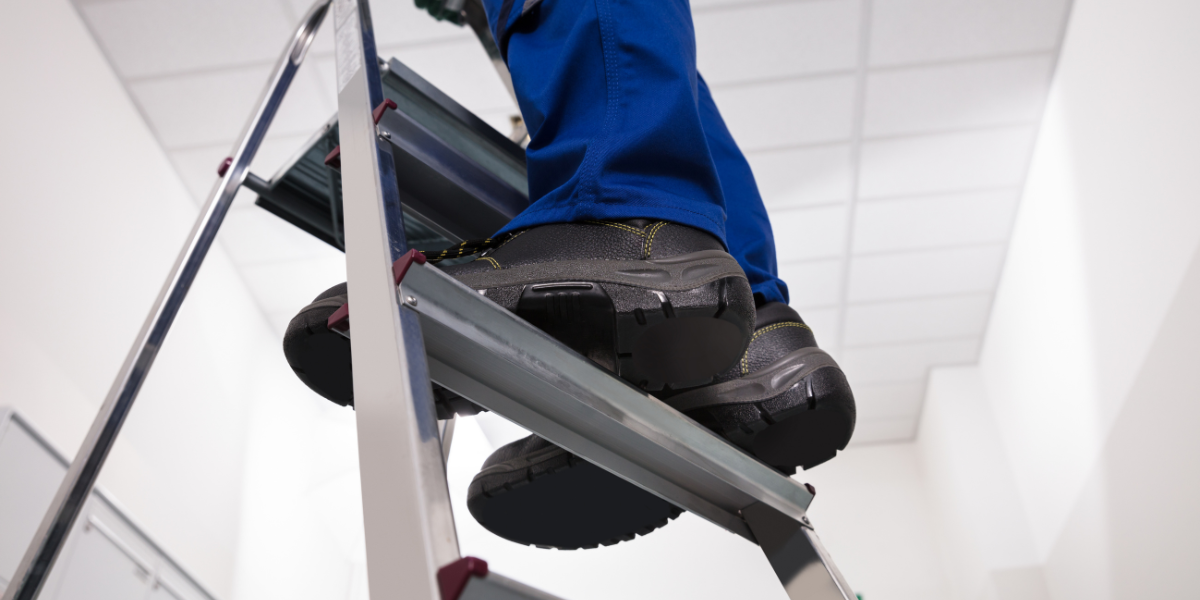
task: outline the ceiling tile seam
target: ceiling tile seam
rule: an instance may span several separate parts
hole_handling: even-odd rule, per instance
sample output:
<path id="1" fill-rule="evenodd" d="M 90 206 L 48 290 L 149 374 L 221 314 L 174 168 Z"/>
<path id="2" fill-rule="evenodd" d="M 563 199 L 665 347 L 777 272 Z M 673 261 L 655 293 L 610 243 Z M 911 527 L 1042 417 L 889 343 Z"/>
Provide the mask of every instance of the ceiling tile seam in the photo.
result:
<path id="1" fill-rule="evenodd" d="M 782 206 L 773 209 L 768 206 L 768 213 L 780 214 L 781 215 L 794 212 L 801 212 L 809 209 L 830 208 L 840 206 L 845 206 L 848 202 L 850 198 L 838 199 L 840 200 L 824 201 L 818 203 L 794 205 Z"/>
<path id="2" fill-rule="evenodd" d="M 825 258 L 807 258 L 788 260 L 779 261 L 778 264 L 780 267 L 787 266 L 809 266 L 818 263 L 826 263 L 836 261 L 840 261 L 842 257 L 839 255 Z M 827 305 L 823 307 L 831 307 L 836 305 Z"/>
<path id="3" fill-rule="evenodd" d="M 1023 184 L 1019 185 L 999 185 L 957 188 L 925 192 L 890 194 L 859 197 L 858 202 L 866 204 L 874 204 L 917 199 L 937 198 L 957 196 L 969 194 L 978 194 L 998 192 L 1018 192 L 1022 190 Z"/>
<path id="4" fill-rule="evenodd" d="M 874 258 L 886 256 L 899 256 L 917 254 L 926 254 L 936 252 L 950 251 L 992 247 L 1007 248 L 1007 241 L 984 241 L 982 242 L 964 242 L 941 245 L 925 246 L 866 252 L 853 252 L 850 258 Z"/>
<path id="5" fill-rule="evenodd" d="M 169 153 L 184 152 L 193 152 L 203 150 L 210 150 L 223 155 L 227 155 L 229 150 L 237 142 L 237 138 L 230 138 L 215 142 L 202 142 L 172 146 L 168 148 Z M 263 141 L 264 144 L 294 140 L 298 140 L 297 149 L 313 139 L 313 134 L 309 133 L 276 133 L 269 130 Z M 317 131 L 323 131 L 322 127 Z"/>
<path id="6" fill-rule="evenodd" d="M 935 368 L 941 367 L 968 366 L 975 364 L 976 361 L 969 362 L 955 361 L 947 363 L 938 363 L 928 365 L 921 376 L 916 378 L 873 380 L 868 383 L 854 383 L 855 389 L 876 388 L 880 388 L 911 384 L 916 385 L 926 386 L 928 381 L 929 371 Z M 846 376 L 850 381 L 856 380 L 852 373 Z M 843 360 L 840 365 L 844 366 L 847 361 Z"/>
<path id="7" fill-rule="evenodd" d="M 874 380 L 869 383 L 857 383 L 854 388 L 878 388 L 893 387 L 902 385 L 913 384 L 925 385 L 927 378 L 927 373 L 917 378 L 911 378 L 888 380 Z M 851 380 L 856 379 L 851 375 L 846 376 Z"/>
<path id="8" fill-rule="evenodd" d="M 272 67 L 277 63 L 278 59 L 259 60 L 201 67 L 135 76 L 129 76 L 124 79 L 128 84 L 133 85 L 193 77 L 198 76 L 212 75 Z M 281 56 L 283 49 L 281 45 Z"/>
<path id="9" fill-rule="evenodd" d="M 859 71 L 856 67 L 846 69 L 838 69 L 820 70 L 790 75 L 783 75 L 714 83 L 710 83 L 710 89 L 717 91 L 733 90 L 756 87 L 764 87 L 787 83 L 843 78 L 854 76 Z"/>
<path id="10" fill-rule="evenodd" d="M 282 267 L 319 261 L 330 260 L 326 257 L 321 257 L 305 256 L 286 258 L 239 260 L 231 255 L 231 259 L 240 267 L 253 268 L 253 269 Z M 291 226 L 291 224 L 280 219 L 281 223 Z M 271 213 L 267 213 L 274 217 L 276 216 Z M 328 247 L 334 249 L 332 245 Z"/>
<path id="11" fill-rule="evenodd" d="M 850 165 L 851 189 L 844 222 L 845 239 L 841 256 L 843 262 L 838 300 L 841 309 L 838 316 L 836 347 L 845 346 L 848 308 L 847 304 L 850 290 L 851 263 L 850 256 L 853 249 L 857 198 L 860 194 L 862 162 L 863 132 L 865 121 L 867 82 L 867 67 L 870 55 L 871 26 L 873 14 L 873 0 L 861 0 L 860 9 L 858 64 L 856 76 L 850 154 Z"/>
<path id="12" fill-rule="evenodd" d="M 843 351 L 860 350 L 882 350 L 890 348 L 900 348 L 923 344 L 940 343 L 967 342 L 978 342 L 982 340 L 982 335 L 960 335 L 958 336 L 949 336 L 938 338 L 934 338 L 917 341 L 898 341 L 880 342 L 864 344 L 854 344 L 841 347 Z"/>
<path id="13" fill-rule="evenodd" d="M 297 146 L 296 153 L 320 136 L 324 134 L 328 127 L 337 120 L 336 109 L 330 119 L 320 126 L 313 128 L 311 132 L 306 132 L 282 130 L 274 131 L 269 128 L 262 143 L 270 143 L 294 139 L 303 139 Z M 228 148 L 232 149 L 238 140 L 235 136 L 217 141 L 207 141 L 167 146 L 163 146 L 169 153 L 180 152 L 188 152 L 211 149 Z M 295 158 L 295 152 L 290 158 Z M 225 151 L 224 156 L 229 154 Z"/>
<path id="14" fill-rule="evenodd" d="M 783 152 L 797 150 L 828 148 L 848 145 L 852 140 L 849 138 L 839 138 L 839 139 L 797 143 L 784 144 L 776 146 L 767 146 L 751 149 L 743 150 L 743 153 L 748 156 Z"/>
<path id="15" fill-rule="evenodd" d="M 757 0 L 741 1 L 733 0 L 733 1 L 707 5 L 691 9 L 693 14 L 698 14 L 722 12 L 731 12 L 746 8 L 755 8 L 767 6 L 801 4 L 822 2 L 826 0 Z"/>
<path id="16" fill-rule="evenodd" d="M 813 311 L 836 310 L 855 308 L 867 308 L 884 305 L 913 303 L 942 300 L 952 300 L 957 298 L 993 296 L 996 289 L 938 294 L 929 294 L 913 296 L 901 296 L 875 300 L 857 301 L 844 304 L 821 304 L 802 305 L 804 311 Z M 981 337 L 981 333 L 938 337 L 907 338 L 885 342 L 862 344 L 838 344 L 842 349 L 859 348 L 870 348 L 880 346 L 901 345 L 908 345 L 914 342 L 935 342 L 973 339 Z"/>
<path id="17" fill-rule="evenodd" d="M 153 135 L 155 140 L 165 155 L 169 154 L 167 148 L 163 145 L 161 135 L 157 128 L 149 117 L 146 110 L 139 101 L 126 81 L 117 68 L 116 62 L 103 43 L 94 26 L 75 2 L 70 2 L 72 8 L 83 23 L 91 36 L 93 43 L 105 59 L 112 74 L 121 83 L 126 95 L 145 125 Z M 183 181 L 178 169 L 172 161 L 172 166 L 178 178 Z"/>
<path id="18" fill-rule="evenodd" d="M 290 23 L 299 24 L 301 19 L 304 15 L 295 12 L 291 3 L 286 0 L 278 0 L 278 5 L 280 5 L 284 14 L 289 20 Z M 321 27 L 327 26 L 328 21 L 323 20 Z"/>
<path id="19" fill-rule="evenodd" d="M 947 300 L 974 297 L 992 297 L 996 290 L 991 290 L 981 290 L 935 294 L 930 294 L 861 301 L 845 301 L 840 305 L 851 308 L 869 307 L 892 304 L 903 304 L 939 300 Z"/>
<path id="20" fill-rule="evenodd" d="M 919 70 L 949 66 L 964 66 L 1002 62 L 1024 58 L 1049 57 L 1053 55 L 1054 48 L 1041 50 L 1007 54 L 916 62 L 893 66 L 873 67 L 865 67 L 868 76 L 878 73 L 888 73 Z M 783 83 L 851 76 L 859 72 L 860 67 L 844 69 L 833 69 L 817 70 L 804 73 L 714 83 L 710 81 L 710 89 L 717 90 L 737 89 L 745 87 L 766 86 Z"/>
<path id="21" fill-rule="evenodd" d="M 898 444 L 908 444 L 913 443 L 916 439 L 916 430 L 919 429 L 919 418 L 917 418 L 914 423 L 914 433 L 898 437 L 889 437 L 873 440 L 858 442 L 852 439 L 849 445 L 853 447 L 880 446 Z M 905 418 L 869 420 L 864 420 L 861 422 L 881 422 L 904 421 L 914 421 L 910 416 Z"/>
<path id="22" fill-rule="evenodd" d="M 933 129 L 919 131 L 891 134 L 865 136 L 861 139 L 864 143 L 898 141 L 936 137 L 943 137 L 973 133 L 981 133 L 993 131 L 1014 130 L 1024 129 L 1028 130 L 1035 129 L 1040 120 L 1040 116 L 1034 119 L 991 124 Z"/>
<path id="23" fill-rule="evenodd" d="M 276 58 L 242 62 L 237 62 L 180 70 L 176 70 L 133 76 L 122 76 L 122 80 L 130 84 L 136 84 L 197 76 L 218 74 L 223 72 L 272 67 L 280 60 Z M 469 38 L 456 37 L 440 38 L 418 42 L 392 44 L 378 48 L 378 52 L 381 56 L 391 51 L 399 51 L 466 42 Z M 334 51 L 312 50 L 306 54 L 305 65 L 316 59 L 326 59 L 334 57 Z M 280 44 L 280 56 L 282 57 L 284 49 L 290 45 L 290 39 Z"/>
<path id="24" fill-rule="evenodd" d="M 1057 45 L 1049 48 L 1015 52 L 919 61 L 873 66 L 869 67 L 869 73 L 891 73 L 942 67 L 957 66 L 1004 62 L 1030 58 L 1051 57 L 1055 55 Z"/>
<path id="25" fill-rule="evenodd" d="M 382 56 L 385 52 L 398 51 L 404 51 L 431 47 L 461 45 L 467 45 L 477 47 L 484 57 L 487 53 L 474 36 L 469 36 L 464 32 L 416 41 L 391 43 L 378 46 L 376 51 Z M 322 57 L 332 57 L 334 52 L 322 51 Z"/>

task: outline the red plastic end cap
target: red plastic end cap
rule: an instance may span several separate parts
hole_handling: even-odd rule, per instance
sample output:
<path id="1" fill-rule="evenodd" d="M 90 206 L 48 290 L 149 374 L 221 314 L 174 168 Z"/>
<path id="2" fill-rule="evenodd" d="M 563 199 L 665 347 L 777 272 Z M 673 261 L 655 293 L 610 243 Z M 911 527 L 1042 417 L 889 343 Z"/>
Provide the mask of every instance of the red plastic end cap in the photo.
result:
<path id="1" fill-rule="evenodd" d="M 394 283 L 398 286 L 405 276 L 409 268 L 413 263 L 422 264 L 426 264 L 426 257 L 420 252 L 414 249 L 395 261 L 392 267 L 394 278 Z"/>
<path id="2" fill-rule="evenodd" d="M 335 169 L 340 169 L 340 145 L 332 150 L 324 159 L 324 164 Z"/>
<path id="3" fill-rule="evenodd" d="M 816 490 L 815 488 L 812 484 L 808 483 L 804 483 L 804 485 L 808 492 L 809 492 L 814 498 L 816 494 Z"/>
<path id="4" fill-rule="evenodd" d="M 330 330 L 337 331 L 344 333 L 348 332 L 350 327 L 349 318 L 349 313 L 348 302 L 337 309 L 327 320 L 327 326 Z"/>
<path id="5" fill-rule="evenodd" d="M 473 576 L 482 578 L 488 575 L 488 566 L 486 561 L 473 557 L 464 557 L 439 569 L 437 575 L 442 600 L 457 600 L 466 586 L 469 579 Z"/>
<path id="6" fill-rule="evenodd" d="M 226 157 L 222 162 L 219 167 L 217 171 L 218 175 L 222 177 L 226 174 L 233 161 L 233 157 Z"/>
<path id="7" fill-rule="evenodd" d="M 374 122 L 377 126 L 385 111 L 389 109 L 397 109 L 397 104 L 392 100 L 386 99 L 373 110 L 372 114 Z"/>

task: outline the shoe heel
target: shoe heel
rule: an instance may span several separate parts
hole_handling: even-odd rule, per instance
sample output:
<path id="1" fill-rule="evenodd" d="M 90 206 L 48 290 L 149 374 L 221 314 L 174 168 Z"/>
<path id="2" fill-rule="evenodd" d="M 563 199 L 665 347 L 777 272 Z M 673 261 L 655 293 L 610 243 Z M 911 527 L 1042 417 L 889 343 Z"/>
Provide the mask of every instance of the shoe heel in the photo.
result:
<path id="1" fill-rule="evenodd" d="M 750 321 L 729 309 L 728 293 L 729 287 L 727 280 L 718 280 L 698 289 L 680 293 L 646 291 L 652 310 L 638 309 L 617 315 L 619 376 L 647 391 L 657 392 L 667 389 L 678 390 L 707 384 L 735 363 L 742 356 L 751 338 Z M 708 302 L 696 302 L 696 296 L 708 296 Z"/>

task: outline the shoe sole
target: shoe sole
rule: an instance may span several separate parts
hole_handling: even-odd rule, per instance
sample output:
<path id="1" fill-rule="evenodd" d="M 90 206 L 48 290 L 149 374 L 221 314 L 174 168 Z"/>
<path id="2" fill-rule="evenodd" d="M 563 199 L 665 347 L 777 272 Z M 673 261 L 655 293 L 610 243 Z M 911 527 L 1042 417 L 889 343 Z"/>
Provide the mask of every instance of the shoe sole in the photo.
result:
<path id="1" fill-rule="evenodd" d="M 496 535 L 520 544 L 565 550 L 587 549 L 611 545 L 647 534 L 663 526 L 682 513 L 681 509 L 558 447 L 549 447 L 527 456 L 510 460 L 483 470 L 473 479 L 468 492 L 468 509 L 477 521 Z"/>
<path id="2" fill-rule="evenodd" d="M 623 260 L 564 261 L 467 274 L 457 277 L 462 283 L 478 290 L 569 347 L 644 390 L 654 392 L 705 385 L 740 358 L 751 339 L 754 319 L 751 289 L 735 259 L 722 251 L 704 251 L 664 259 L 635 261 Z"/>
<path id="3" fill-rule="evenodd" d="M 298 378 L 311 389 L 332 402 L 342 406 L 353 405 L 351 351 L 349 339 L 327 328 L 327 320 L 345 301 L 345 294 L 339 294 L 315 301 L 304 309 L 291 320 L 283 341 L 285 357 Z"/>
<path id="4" fill-rule="evenodd" d="M 796 467 L 811 468 L 829 460 L 846 447 L 853 432 L 855 417 L 855 406 L 852 393 L 843 373 L 834 360 L 825 351 L 812 347 L 797 350 L 756 372 L 734 380 L 677 395 L 666 400 L 669 405 L 691 416 L 766 463 L 785 470 Z"/>

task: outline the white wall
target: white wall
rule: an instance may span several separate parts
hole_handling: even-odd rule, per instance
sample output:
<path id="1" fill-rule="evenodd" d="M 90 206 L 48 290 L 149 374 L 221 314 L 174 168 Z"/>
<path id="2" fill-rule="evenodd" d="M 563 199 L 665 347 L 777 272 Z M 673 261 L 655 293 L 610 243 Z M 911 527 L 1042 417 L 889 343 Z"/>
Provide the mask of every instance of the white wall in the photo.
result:
<path id="1" fill-rule="evenodd" d="M 5 212 L 0 222 L 0 312 L 6 321 L 0 347 L 0 403 L 20 410 L 63 453 L 73 457 L 193 221 L 197 208 L 67 0 L 5 1 L 0 27 L 0 194 Z M 204 267 L 99 481 L 149 534 L 219 596 L 228 597 L 232 587 L 241 511 L 244 443 L 251 386 L 260 354 L 276 350 L 263 320 L 236 272 L 218 247 Z"/>
<path id="2" fill-rule="evenodd" d="M 1180 535 L 1195 535 L 1200 519 L 1182 505 L 1197 467 L 1191 432 L 1182 423 L 1196 423 L 1193 406 L 1200 395 L 1187 366 L 1200 359 L 1200 350 L 1182 333 L 1196 331 L 1200 308 L 1191 289 L 1200 237 L 1200 107 L 1200 39 L 1195 36 L 1200 4 L 1185 1 L 1077 0 L 1018 218 L 978 369 L 938 369 L 931 380 L 918 443 L 938 514 L 945 567 L 956 597 L 1135 598 L 1195 594 L 1194 580 L 1183 565 L 1200 560 L 1200 550 L 1182 545 Z"/>

